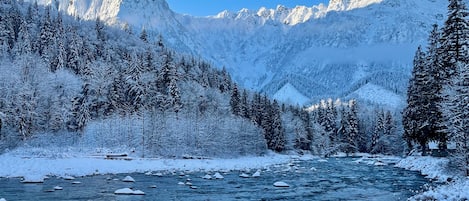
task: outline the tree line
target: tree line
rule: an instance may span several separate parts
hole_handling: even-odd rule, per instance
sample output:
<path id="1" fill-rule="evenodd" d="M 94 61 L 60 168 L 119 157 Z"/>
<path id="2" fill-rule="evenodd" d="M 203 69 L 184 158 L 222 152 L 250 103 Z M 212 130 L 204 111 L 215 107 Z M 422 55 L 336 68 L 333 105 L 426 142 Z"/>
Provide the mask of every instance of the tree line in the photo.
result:
<path id="1" fill-rule="evenodd" d="M 414 57 L 412 77 L 409 82 L 407 97 L 408 104 L 403 113 L 404 136 L 409 147 L 413 147 L 414 143 L 418 144 L 423 154 L 427 153 L 428 142 L 437 141 L 442 152 L 446 153 L 448 142 L 454 143 L 455 152 L 450 154 L 451 165 L 469 175 L 469 132 L 468 128 L 469 118 L 468 112 L 469 90 L 469 51 L 469 26 L 467 18 L 469 14 L 463 0 L 449 0 L 448 15 L 443 27 L 434 26 L 430 34 L 426 48 L 418 47 Z"/>

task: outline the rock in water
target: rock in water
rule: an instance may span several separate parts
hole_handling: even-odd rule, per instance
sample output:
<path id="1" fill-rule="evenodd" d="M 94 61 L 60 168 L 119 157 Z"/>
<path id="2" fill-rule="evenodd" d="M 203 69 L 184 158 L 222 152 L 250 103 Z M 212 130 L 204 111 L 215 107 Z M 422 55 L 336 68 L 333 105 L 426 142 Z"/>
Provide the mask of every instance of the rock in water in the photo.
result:
<path id="1" fill-rule="evenodd" d="M 284 182 L 280 181 L 279 182 L 275 182 L 274 185 L 276 187 L 290 187 L 290 185 Z"/>
<path id="2" fill-rule="evenodd" d="M 257 178 L 261 176 L 261 172 L 259 170 L 255 172 L 252 176 L 252 177 Z"/>
<path id="3" fill-rule="evenodd" d="M 377 166 L 385 166 L 386 164 L 382 162 L 375 162 L 374 165 Z"/>
<path id="4" fill-rule="evenodd" d="M 218 173 L 215 173 L 213 177 L 216 179 L 224 179 L 224 178 L 221 174 L 217 172 Z"/>
<path id="5" fill-rule="evenodd" d="M 207 174 L 208 175 L 206 175 L 203 177 L 201 178 L 209 180 L 212 179 L 212 176 L 211 176 Z"/>
<path id="6" fill-rule="evenodd" d="M 65 180 L 74 180 L 75 178 L 71 176 L 66 176 L 62 178 Z"/>
<path id="7" fill-rule="evenodd" d="M 139 190 L 135 190 L 135 191 L 129 188 L 122 188 L 124 189 L 119 189 L 114 192 L 114 194 L 119 195 L 145 195 L 145 193 L 144 192 Z"/>
<path id="8" fill-rule="evenodd" d="M 324 159 L 319 159 L 318 162 L 328 162 L 328 160 Z"/>
<path id="9" fill-rule="evenodd" d="M 127 176 L 121 181 L 128 182 L 135 182 L 135 181 L 131 176 Z"/>

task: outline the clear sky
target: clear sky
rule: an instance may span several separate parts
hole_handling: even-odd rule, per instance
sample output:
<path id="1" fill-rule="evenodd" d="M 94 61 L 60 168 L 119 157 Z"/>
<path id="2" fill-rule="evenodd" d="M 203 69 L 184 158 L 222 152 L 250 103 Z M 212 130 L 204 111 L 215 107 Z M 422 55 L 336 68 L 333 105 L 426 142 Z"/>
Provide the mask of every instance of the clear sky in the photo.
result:
<path id="1" fill-rule="evenodd" d="M 247 8 L 251 10 L 257 10 L 261 7 L 274 8 L 280 4 L 292 8 L 298 5 L 303 5 L 309 7 L 313 5 L 317 5 L 320 3 L 328 4 L 329 0 L 167 0 L 168 3 L 171 9 L 177 13 L 188 14 L 195 16 L 202 16 L 215 15 L 224 10 L 234 11 L 238 11 L 243 8 Z"/>

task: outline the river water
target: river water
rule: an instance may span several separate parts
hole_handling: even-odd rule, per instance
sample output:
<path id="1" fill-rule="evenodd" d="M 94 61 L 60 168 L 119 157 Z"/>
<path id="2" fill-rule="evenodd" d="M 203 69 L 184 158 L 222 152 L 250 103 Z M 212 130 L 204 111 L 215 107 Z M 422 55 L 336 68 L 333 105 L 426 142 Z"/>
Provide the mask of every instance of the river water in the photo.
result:
<path id="1" fill-rule="evenodd" d="M 19 178 L 0 178 L 0 198 L 4 197 L 7 201 L 14 200 L 130 200 L 248 200 L 383 200 L 389 201 L 394 200 L 404 200 L 422 190 L 428 185 L 429 181 L 417 173 L 389 166 L 376 166 L 356 163 L 350 158 L 332 158 L 326 162 L 317 160 L 307 161 L 297 161 L 293 163 L 274 167 L 262 171 L 261 176 L 257 178 L 240 178 L 241 171 L 233 171 L 221 173 L 225 178 L 221 180 L 208 180 L 201 178 L 208 173 L 212 174 L 216 172 L 178 172 L 172 173 L 166 172 L 161 176 L 153 176 L 142 174 L 101 175 L 77 178 L 73 181 L 52 177 L 41 184 L 21 184 Z M 122 188 L 129 188 L 144 191 L 146 195 L 115 195 L 114 191 Z M 274 187 L 273 182 L 282 181 L 291 186 L 287 188 Z M 127 175 L 131 176 L 137 181 L 132 183 L 120 181 Z M 179 182 L 187 183 L 188 179 L 198 189 L 193 189 L 188 185 L 180 185 Z M 50 192 L 55 186 L 60 186 L 64 189 Z M 249 175 L 253 174 L 256 170 L 252 170 Z M 71 184 L 78 181 L 82 184 Z"/>

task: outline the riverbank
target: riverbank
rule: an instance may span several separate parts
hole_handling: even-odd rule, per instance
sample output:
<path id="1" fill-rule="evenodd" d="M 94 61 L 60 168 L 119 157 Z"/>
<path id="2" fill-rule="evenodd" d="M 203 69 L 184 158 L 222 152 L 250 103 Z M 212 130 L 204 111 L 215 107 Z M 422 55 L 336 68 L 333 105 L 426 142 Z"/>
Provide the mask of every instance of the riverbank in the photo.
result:
<path id="1" fill-rule="evenodd" d="M 469 200 L 469 178 L 465 178 L 456 176 L 450 173 L 446 168 L 448 163 L 448 159 L 444 158 L 438 158 L 427 156 L 410 156 L 401 160 L 396 166 L 402 168 L 415 171 L 419 171 L 428 178 L 446 184 L 435 187 L 412 197 L 408 200 Z"/>
<path id="2" fill-rule="evenodd" d="M 154 172 L 174 172 L 217 171 L 253 170 L 262 169 L 275 165 L 282 164 L 287 164 L 293 160 L 309 160 L 319 158 L 311 155 L 301 156 L 283 155 L 270 152 L 263 156 L 246 156 L 238 158 L 228 159 L 177 159 L 149 158 L 139 158 L 125 157 L 121 159 L 117 158 L 110 159 L 103 155 L 86 155 L 80 156 L 76 154 L 72 157 L 55 157 L 51 156 L 31 157 L 26 154 L 18 154 L 18 152 L 11 152 L 0 155 L 0 177 L 5 177 L 9 178 L 18 177 L 22 177 L 26 180 L 35 181 L 40 181 L 49 176 L 55 176 L 59 177 L 72 176 L 76 177 L 100 174 L 141 173 Z"/>

